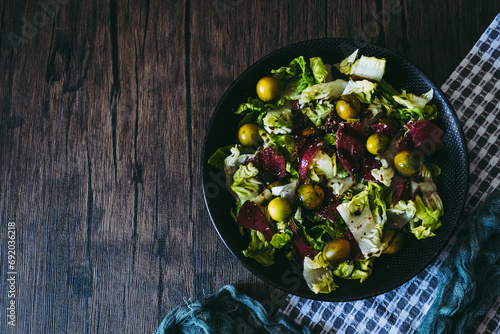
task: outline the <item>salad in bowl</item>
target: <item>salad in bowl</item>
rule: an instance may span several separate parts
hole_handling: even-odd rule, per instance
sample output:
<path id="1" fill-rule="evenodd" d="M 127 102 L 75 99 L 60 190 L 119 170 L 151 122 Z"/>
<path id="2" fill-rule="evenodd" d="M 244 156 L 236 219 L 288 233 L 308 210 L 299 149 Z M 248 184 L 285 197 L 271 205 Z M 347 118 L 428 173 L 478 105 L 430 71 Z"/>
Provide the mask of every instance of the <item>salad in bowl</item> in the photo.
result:
<path id="1" fill-rule="evenodd" d="M 441 172 L 440 166 L 429 162 L 429 157 L 443 149 L 443 130 L 433 122 L 439 110 L 433 102 L 433 88 L 421 95 L 399 89 L 384 80 L 387 59 L 363 55 L 357 50 L 339 63 L 327 65 L 321 57 L 297 57 L 285 66 L 274 69 L 256 82 L 256 96 L 241 102 L 235 112 L 240 117 L 234 144 L 218 148 L 207 162 L 224 172 L 228 191 L 234 198 L 234 207 L 227 208 L 248 244 L 241 254 L 265 267 L 275 265 L 277 253 L 281 253 L 291 262 L 301 266 L 303 279 L 314 294 L 333 294 L 343 280 L 369 281 L 374 261 L 380 258 L 393 256 L 410 243 L 433 237 L 442 225 L 444 209 L 436 184 Z"/>

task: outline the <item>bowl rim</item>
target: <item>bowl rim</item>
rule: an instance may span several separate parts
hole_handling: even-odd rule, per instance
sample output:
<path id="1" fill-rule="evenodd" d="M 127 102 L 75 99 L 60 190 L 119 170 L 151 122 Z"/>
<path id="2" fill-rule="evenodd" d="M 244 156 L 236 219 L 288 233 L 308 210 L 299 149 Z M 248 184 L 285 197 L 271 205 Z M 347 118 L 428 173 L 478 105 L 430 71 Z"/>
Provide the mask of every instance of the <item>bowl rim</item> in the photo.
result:
<path id="1" fill-rule="evenodd" d="M 304 40 L 281 47 L 262 57 L 249 66 L 231 82 L 218 102 L 210 117 L 210 120 L 207 126 L 202 148 L 201 175 L 203 198 L 211 221 L 220 239 L 233 256 L 235 256 L 244 267 L 261 280 L 274 287 L 289 294 L 313 300 L 335 302 L 341 302 L 361 300 L 377 296 L 391 291 L 410 281 L 420 274 L 426 268 L 433 264 L 449 243 L 450 240 L 456 233 L 459 229 L 459 223 L 463 214 L 469 188 L 469 154 L 463 129 L 456 113 L 447 97 L 438 85 L 417 65 L 405 57 L 389 48 L 369 42 L 351 38 L 337 37 L 321 38 Z M 324 41 L 343 41 L 354 47 L 368 46 L 383 51 L 400 60 L 407 63 L 417 71 L 424 81 L 430 84 L 438 95 L 443 101 L 444 106 L 448 108 L 459 133 L 460 141 L 460 146 L 463 147 L 463 155 L 465 179 L 462 186 L 464 194 L 459 206 L 460 211 L 453 223 L 453 230 L 439 248 L 439 251 L 432 255 L 426 263 L 421 265 L 410 278 L 386 289 L 382 292 L 360 297 L 346 298 L 335 298 L 335 293 L 310 295 L 302 293 L 299 291 L 291 291 L 268 278 L 258 271 L 254 270 L 247 261 L 247 258 L 231 249 L 225 239 L 223 238 L 211 212 L 205 188 L 206 180 L 205 176 L 207 168 L 209 168 L 208 159 L 213 153 L 212 151 L 209 155 L 206 148 L 210 131 L 215 121 L 216 114 L 220 113 L 221 106 L 228 97 L 236 83 L 256 67 L 272 58 L 287 49 L 292 49 L 303 44 L 312 43 L 317 43 Z"/>

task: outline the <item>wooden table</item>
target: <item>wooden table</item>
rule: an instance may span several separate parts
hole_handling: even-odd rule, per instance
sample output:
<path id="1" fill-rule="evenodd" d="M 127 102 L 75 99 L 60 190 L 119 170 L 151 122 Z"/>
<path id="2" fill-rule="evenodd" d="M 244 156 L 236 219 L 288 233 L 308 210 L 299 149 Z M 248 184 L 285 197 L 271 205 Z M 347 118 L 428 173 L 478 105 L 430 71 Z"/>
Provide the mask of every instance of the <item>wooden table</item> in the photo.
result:
<path id="1" fill-rule="evenodd" d="M 223 284 L 233 284 L 241 291 L 265 302 L 271 312 L 276 311 L 285 295 L 257 279 L 234 258 L 219 239 L 209 219 L 202 195 L 200 175 L 201 153 L 205 130 L 216 104 L 233 80 L 259 58 L 279 48 L 302 40 L 326 37 L 352 37 L 370 41 L 397 51 L 419 65 L 438 84 L 442 84 L 467 53 L 500 9 L 499 1 L 422 1 L 412 0 L 340 1 L 261 1 L 239 0 L 195 1 L 111 1 L 107 2 L 58 0 L 24 1 L 11 0 L 0 3 L 0 195 L 1 333 L 151 333 L 172 307 L 217 291 Z M 5 317 L 13 300 L 16 327 L 9 326 Z"/>

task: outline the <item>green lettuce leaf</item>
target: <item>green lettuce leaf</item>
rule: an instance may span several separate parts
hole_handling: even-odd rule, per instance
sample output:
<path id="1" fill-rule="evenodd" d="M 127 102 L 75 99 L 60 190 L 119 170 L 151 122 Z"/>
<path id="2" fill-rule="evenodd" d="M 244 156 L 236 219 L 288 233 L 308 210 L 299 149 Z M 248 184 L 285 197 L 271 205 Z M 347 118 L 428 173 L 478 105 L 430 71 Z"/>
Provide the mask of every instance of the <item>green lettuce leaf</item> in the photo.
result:
<path id="1" fill-rule="evenodd" d="M 271 134 L 269 136 L 271 142 L 275 147 L 275 151 L 277 147 L 280 154 L 288 158 L 286 160 L 294 161 L 296 159 L 295 140 L 291 134 L 275 135 Z M 286 153 L 282 151 L 285 149 Z"/>
<path id="2" fill-rule="evenodd" d="M 260 194 L 259 190 L 262 183 L 256 177 L 259 173 L 258 169 L 254 167 L 252 163 L 247 164 L 249 165 L 240 165 L 238 169 L 233 176 L 233 183 L 231 186 L 231 190 L 237 195 L 239 199 L 239 203 L 243 203 L 248 200 L 251 200 Z"/>
<path id="3" fill-rule="evenodd" d="M 303 275 L 306 282 L 310 289 L 315 293 L 329 293 L 333 291 L 338 287 L 335 283 L 333 278 L 332 271 L 329 267 L 329 263 L 324 260 L 321 252 L 315 256 L 314 260 L 312 260 L 308 257 L 304 257 L 304 264 Z"/>
<path id="4" fill-rule="evenodd" d="M 386 211 L 387 207 L 391 204 L 392 200 L 390 197 L 390 192 L 387 190 L 390 188 L 384 188 L 383 186 L 373 182 L 369 182 L 367 190 L 370 207 L 373 216 L 379 228 L 381 234 L 384 225 L 387 219 Z"/>
<path id="5" fill-rule="evenodd" d="M 271 245 L 278 249 L 283 247 L 284 246 L 291 240 L 292 235 L 291 231 L 290 233 L 284 232 L 280 232 L 282 233 L 277 233 L 273 235 L 271 242 L 270 240 Z"/>
<path id="6" fill-rule="evenodd" d="M 245 162 L 245 161 L 253 156 L 254 150 L 243 148 L 238 147 L 238 145 L 232 145 L 234 146 L 230 148 L 230 155 L 225 158 L 224 161 L 224 166 L 227 167 L 234 168 Z M 253 153 L 251 154 L 250 155 L 251 150 Z"/>
<path id="7" fill-rule="evenodd" d="M 410 229 L 413 234 L 419 239 L 426 239 L 424 238 L 435 236 L 433 232 L 439 228 L 442 224 L 440 218 L 444 213 L 441 200 L 440 200 L 438 195 L 435 192 L 430 199 L 426 199 L 427 205 L 424 202 L 421 197 L 417 195 L 415 199 L 416 211 L 415 215 L 418 220 L 410 223 Z M 434 207 L 428 204 L 432 202 L 434 205 Z"/>
<path id="8" fill-rule="evenodd" d="M 340 72 L 346 75 L 350 75 L 354 73 L 354 71 L 353 67 L 356 61 L 358 54 L 359 50 L 358 49 L 353 52 L 353 53 L 343 60 L 341 61 L 339 71 L 340 69 Z"/>
<path id="9" fill-rule="evenodd" d="M 251 229 L 251 240 L 247 249 L 243 250 L 242 252 L 244 256 L 254 259 L 265 266 L 270 266 L 274 263 L 274 259 L 275 249 L 265 238 L 262 233 Z"/>
<path id="10" fill-rule="evenodd" d="M 347 86 L 347 82 L 338 78 L 337 80 L 329 82 L 317 84 L 309 87 L 302 91 L 301 96 L 303 105 L 314 100 L 327 100 L 338 99 L 342 94 L 344 90 Z"/>
<path id="11" fill-rule="evenodd" d="M 441 174 L 441 170 L 437 165 L 430 163 L 422 163 L 420 167 L 419 173 L 424 179 L 427 178 L 434 178 L 440 175 Z"/>
<path id="12" fill-rule="evenodd" d="M 291 175 L 290 180 L 291 181 L 295 180 L 300 178 L 300 176 L 297 170 L 290 162 L 286 162 L 286 171 Z"/>
<path id="13" fill-rule="evenodd" d="M 372 99 L 372 95 L 375 91 L 377 84 L 367 80 L 363 80 L 357 81 L 350 80 L 341 95 L 347 95 L 351 94 L 356 96 L 362 103 L 370 104 Z"/>
<path id="14" fill-rule="evenodd" d="M 354 67 L 353 75 L 361 78 L 365 78 L 374 81 L 380 82 L 385 72 L 386 60 L 384 59 L 379 59 L 375 57 L 371 57 L 361 56 L 359 60 L 357 60 L 353 67 Z"/>
<path id="15" fill-rule="evenodd" d="M 286 134 L 291 133 L 293 124 L 292 120 L 291 103 L 288 102 L 274 110 L 269 110 L 262 120 L 263 126 L 268 133 L 279 134 Z"/>
<path id="16" fill-rule="evenodd" d="M 339 277 L 346 279 L 359 279 L 361 283 L 363 282 L 371 275 L 372 271 L 371 267 L 372 265 L 372 261 L 368 259 L 360 259 L 362 260 L 357 260 L 350 262 L 345 261 L 337 266 L 336 270 L 332 273 Z"/>
<path id="17" fill-rule="evenodd" d="M 422 95 L 416 95 L 412 93 L 407 93 L 404 89 L 400 95 L 393 95 L 392 98 L 403 107 L 397 109 L 400 115 L 399 116 L 402 120 L 406 122 L 410 121 L 423 120 L 432 120 L 436 118 L 437 114 L 437 108 L 434 104 L 430 105 L 428 103 L 433 99 L 434 90 L 432 89 L 426 93 Z"/>
<path id="18" fill-rule="evenodd" d="M 368 187 L 356 195 L 348 202 L 341 203 L 337 208 L 337 209 L 356 241 L 364 257 L 367 258 L 374 256 L 380 256 L 382 249 L 381 239 L 383 226 L 379 223 L 383 221 L 383 217 L 374 217 L 370 207 L 370 202 L 378 202 L 376 193 L 369 196 L 369 191 Z M 375 213 L 381 212 L 376 203 Z"/>
<path id="19" fill-rule="evenodd" d="M 390 187 L 393 178 L 395 174 L 394 168 L 391 166 L 387 160 L 378 156 L 374 158 L 380 162 L 382 166 L 378 169 L 372 169 L 371 173 L 374 178 L 378 181 L 385 185 L 385 186 Z"/>
<path id="20" fill-rule="evenodd" d="M 319 182 L 320 180 L 319 176 L 324 175 L 327 179 L 331 179 L 335 176 L 335 172 L 334 168 L 336 165 L 334 159 L 336 159 L 335 154 L 332 158 L 321 150 L 318 150 L 315 155 L 311 158 L 308 169 L 308 173 L 311 179 L 316 182 Z"/>
<path id="21" fill-rule="evenodd" d="M 361 56 L 358 60 L 357 58 L 359 49 L 358 49 L 340 63 L 340 70 L 342 74 L 356 76 L 362 78 L 368 79 L 374 81 L 380 82 L 385 72 L 386 60 L 384 59 L 379 59 L 375 57 L 371 57 Z"/>
<path id="22" fill-rule="evenodd" d="M 282 67 L 276 70 L 271 71 L 280 84 L 280 86 L 286 90 L 288 90 L 286 86 L 291 82 L 296 82 L 292 85 L 295 86 L 295 91 L 299 93 L 303 91 L 307 87 L 314 85 L 315 80 L 310 68 L 307 65 L 303 56 L 301 56 L 296 58 L 291 61 L 288 67 Z"/>
<path id="23" fill-rule="evenodd" d="M 208 163 L 215 167 L 219 169 L 224 170 L 224 162 L 227 157 L 231 155 L 231 150 L 234 146 L 235 145 L 230 145 L 228 146 L 219 148 L 213 155 L 209 158 Z"/>
<path id="24" fill-rule="evenodd" d="M 311 247 L 317 250 L 322 250 L 325 244 L 324 238 L 327 234 L 332 239 L 340 238 L 345 232 L 345 225 L 340 221 L 332 222 L 314 215 L 309 215 L 305 216 L 306 223 L 303 222 L 302 212 L 299 207 L 293 219 L 296 228 L 300 237 Z"/>
<path id="25" fill-rule="evenodd" d="M 238 114 L 243 114 L 243 115 L 256 111 L 262 111 L 266 106 L 266 105 L 262 100 L 255 98 L 248 98 L 247 102 L 243 103 L 240 104 L 235 113 Z"/>
<path id="26" fill-rule="evenodd" d="M 309 59 L 310 61 L 310 67 L 316 83 L 321 83 L 325 82 L 327 75 L 328 77 L 328 72 L 321 58 L 319 57 L 314 57 Z"/>
<path id="27" fill-rule="evenodd" d="M 395 109 L 399 112 L 399 118 L 405 122 L 411 121 L 424 120 L 434 120 L 437 116 L 437 109 L 436 105 L 432 104 L 433 105 L 427 105 L 423 107 L 405 108 L 399 108 Z"/>
<path id="28" fill-rule="evenodd" d="M 324 137 L 323 135 L 323 140 L 324 144 L 325 144 L 332 147 L 335 146 L 336 146 L 336 133 L 327 133 Z"/>
<path id="29" fill-rule="evenodd" d="M 343 179 L 350 175 L 349 174 L 348 172 L 341 163 L 336 160 L 335 167 L 336 165 L 336 177 Z"/>
<path id="30" fill-rule="evenodd" d="M 333 111 L 333 107 L 332 105 L 328 103 L 322 104 L 319 103 L 315 106 L 310 106 L 302 109 L 302 113 L 306 115 L 318 128 L 324 128 L 325 121 L 329 114 Z"/>

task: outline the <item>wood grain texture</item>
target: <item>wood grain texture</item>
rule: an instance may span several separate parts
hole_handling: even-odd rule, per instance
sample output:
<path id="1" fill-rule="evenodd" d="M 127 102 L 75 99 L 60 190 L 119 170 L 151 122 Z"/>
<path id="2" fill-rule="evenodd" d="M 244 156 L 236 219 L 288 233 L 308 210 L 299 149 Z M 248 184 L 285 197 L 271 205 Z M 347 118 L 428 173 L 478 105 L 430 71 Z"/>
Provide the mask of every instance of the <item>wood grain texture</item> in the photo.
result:
<path id="1" fill-rule="evenodd" d="M 278 48 L 303 40 L 326 37 L 355 37 L 385 46 L 405 55 L 441 84 L 464 57 L 500 9 L 499 2 L 387 0 L 360 1 L 320 0 L 282 2 L 249 0 L 185 1 L 144 0 L 124 2 L 118 0 L 77 2 L 68 0 L 0 1 L 0 280 L 0 313 L 3 318 L 7 303 L 7 222 L 16 222 L 17 279 L 16 283 L 17 327 L 11 328 L 2 318 L 0 333 L 151 333 L 169 310 L 189 299 L 193 300 L 217 291 L 223 284 L 233 284 L 241 291 L 263 302 L 270 312 L 275 312 L 286 295 L 256 278 L 237 261 L 223 245 L 209 219 L 201 190 L 201 156 L 205 130 L 220 98 L 236 77 L 257 60 Z"/>

